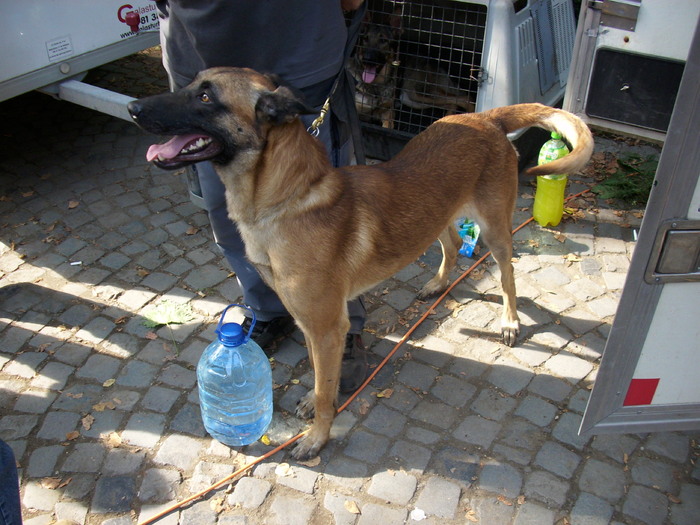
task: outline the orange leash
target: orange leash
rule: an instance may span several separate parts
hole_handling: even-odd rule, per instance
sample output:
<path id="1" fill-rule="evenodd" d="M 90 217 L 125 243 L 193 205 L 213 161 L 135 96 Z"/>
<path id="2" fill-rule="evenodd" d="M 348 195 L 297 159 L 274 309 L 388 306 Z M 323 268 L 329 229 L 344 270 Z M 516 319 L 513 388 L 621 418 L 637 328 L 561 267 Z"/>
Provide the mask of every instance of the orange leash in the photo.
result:
<path id="1" fill-rule="evenodd" d="M 409 338 L 412 334 L 456 286 L 460 282 L 465 278 L 490 255 L 492 251 L 488 251 L 459 276 L 435 301 L 406 333 L 357 390 L 337 409 L 338 414 L 347 408 L 373 379 L 390 359 Z M 158 520 L 168 514 L 220 487 L 236 477 L 244 473 L 257 464 L 270 457 L 297 441 L 306 434 L 308 430 L 298 434 L 285 442 L 242 467 L 233 473 L 205 489 L 181 501 L 174 504 L 142 522 L 137 525 L 148 525 Z M 531 217 L 513 230 L 513 235 L 535 219 Z M 568 197 L 566 201 L 571 200 L 591 190 L 587 189 Z"/>

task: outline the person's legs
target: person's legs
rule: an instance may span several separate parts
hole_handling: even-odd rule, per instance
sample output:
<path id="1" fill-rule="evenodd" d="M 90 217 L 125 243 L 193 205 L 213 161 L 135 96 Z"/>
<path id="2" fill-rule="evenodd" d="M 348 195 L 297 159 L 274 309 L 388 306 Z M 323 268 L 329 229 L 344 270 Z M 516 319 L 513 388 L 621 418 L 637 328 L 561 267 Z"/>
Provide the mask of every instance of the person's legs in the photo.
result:
<path id="1" fill-rule="evenodd" d="M 0 525 L 21 525 L 22 523 L 17 470 L 14 455 L 11 448 L 4 441 L 0 440 Z"/>

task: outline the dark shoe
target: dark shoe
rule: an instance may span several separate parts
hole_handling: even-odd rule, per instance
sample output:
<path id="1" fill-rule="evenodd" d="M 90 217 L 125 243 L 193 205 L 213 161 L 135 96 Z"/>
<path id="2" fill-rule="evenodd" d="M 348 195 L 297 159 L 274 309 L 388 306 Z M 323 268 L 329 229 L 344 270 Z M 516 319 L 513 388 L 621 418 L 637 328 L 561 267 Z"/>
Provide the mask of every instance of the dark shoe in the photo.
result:
<path id="1" fill-rule="evenodd" d="M 292 316 L 281 316 L 268 321 L 256 321 L 251 338 L 262 348 L 266 355 L 270 356 L 277 351 L 277 343 L 281 340 L 289 336 L 295 329 L 295 324 Z M 245 333 L 249 332 L 252 322 L 251 318 L 245 317 L 241 325 Z"/>
<path id="2" fill-rule="evenodd" d="M 369 366 L 368 365 L 366 351 L 360 334 L 347 334 L 346 338 L 345 349 L 342 362 L 340 388 L 340 393 L 351 393 L 358 389 L 366 379 Z"/>

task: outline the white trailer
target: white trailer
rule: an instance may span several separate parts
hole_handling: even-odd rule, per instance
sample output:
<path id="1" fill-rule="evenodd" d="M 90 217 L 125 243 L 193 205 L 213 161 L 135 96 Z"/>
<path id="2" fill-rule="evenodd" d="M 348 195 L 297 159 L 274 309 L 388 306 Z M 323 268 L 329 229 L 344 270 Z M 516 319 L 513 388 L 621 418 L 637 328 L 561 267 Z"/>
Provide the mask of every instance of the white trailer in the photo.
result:
<path id="1" fill-rule="evenodd" d="M 159 21 L 155 3 L 151 0 L 0 0 L 0 47 L 2 54 L 0 61 L 0 101 L 34 90 L 40 90 L 69 101 L 130 121 L 125 104 L 132 98 L 80 82 L 89 70 L 158 44 Z"/>
<path id="2" fill-rule="evenodd" d="M 665 142 L 624 287 L 593 390 L 580 429 L 581 433 L 639 432 L 700 429 L 700 98 L 697 85 L 700 81 L 700 2 L 693 0 L 589 0 L 583 2 L 569 85 L 563 108 L 579 114 L 593 126 Z"/>

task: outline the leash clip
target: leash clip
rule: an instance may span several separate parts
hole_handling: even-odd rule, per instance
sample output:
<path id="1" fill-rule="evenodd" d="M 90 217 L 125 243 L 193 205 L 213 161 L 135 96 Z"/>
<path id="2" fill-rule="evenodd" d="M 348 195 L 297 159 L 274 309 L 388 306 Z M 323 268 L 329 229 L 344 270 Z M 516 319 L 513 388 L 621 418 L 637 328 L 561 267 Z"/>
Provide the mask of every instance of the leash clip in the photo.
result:
<path id="1" fill-rule="evenodd" d="M 320 133 L 319 128 L 323 123 L 328 112 L 330 105 L 330 97 L 328 97 L 323 106 L 318 117 L 317 117 L 307 129 L 307 132 L 314 137 L 318 137 Z"/>

